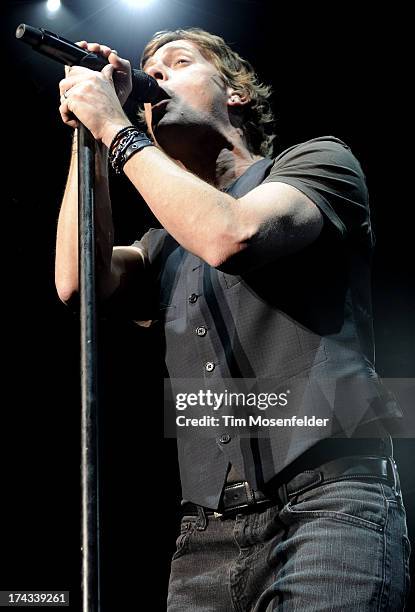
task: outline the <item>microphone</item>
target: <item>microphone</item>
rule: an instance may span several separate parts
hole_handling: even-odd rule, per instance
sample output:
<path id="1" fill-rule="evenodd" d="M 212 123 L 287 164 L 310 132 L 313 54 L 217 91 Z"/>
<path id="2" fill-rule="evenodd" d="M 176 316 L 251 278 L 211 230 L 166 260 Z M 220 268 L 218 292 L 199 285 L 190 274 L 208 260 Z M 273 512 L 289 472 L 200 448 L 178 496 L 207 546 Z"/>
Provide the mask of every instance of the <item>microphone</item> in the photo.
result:
<path id="1" fill-rule="evenodd" d="M 26 24 L 20 24 L 16 30 L 16 38 L 29 45 L 36 51 L 63 64 L 71 66 L 76 65 L 99 71 L 109 63 L 105 58 L 101 56 L 83 49 L 74 43 L 56 34 L 41 28 L 35 28 Z M 166 93 L 159 86 L 155 79 L 143 71 L 134 69 L 132 71 L 132 89 L 130 96 L 136 103 L 153 102 L 166 98 Z"/>

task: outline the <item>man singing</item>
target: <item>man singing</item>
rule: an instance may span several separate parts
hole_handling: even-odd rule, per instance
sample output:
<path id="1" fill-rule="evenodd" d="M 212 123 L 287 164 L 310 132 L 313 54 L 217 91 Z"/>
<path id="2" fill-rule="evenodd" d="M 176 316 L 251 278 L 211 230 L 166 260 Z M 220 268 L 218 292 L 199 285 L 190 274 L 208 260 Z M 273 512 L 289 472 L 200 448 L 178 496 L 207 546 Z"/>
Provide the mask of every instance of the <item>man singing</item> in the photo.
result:
<path id="1" fill-rule="evenodd" d="M 104 55 L 110 63 L 100 73 L 73 66 L 60 83 L 62 121 L 75 129 L 79 120 L 92 132 L 97 144 L 96 192 L 97 282 L 100 303 L 112 313 L 126 313 L 136 320 L 154 320 L 164 328 L 166 362 L 174 389 L 174 379 L 202 380 L 205 389 L 218 388 L 221 380 L 254 381 L 259 391 L 264 381 L 273 381 L 275 393 L 293 391 L 286 409 L 292 426 L 234 427 L 229 417 L 202 434 L 192 427 L 178 441 L 184 515 L 172 562 L 167 609 L 171 612 L 283 611 L 403 610 L 408 584 L 409 549 L 402 498 L 387 423 L 401 412 L 379 383 L 374 367 L 370 285 L 370 263 L 373 241 L 364 173 L 348 146 L 333 136 L 316 137 L 271 156 L 269 88 L 259 82 L 251 66 L 217 36 L 196 28 L 156 33 L 144 50 L 141 68 L 156 79 L 166 96 L 153 105 L 145 103 L 146 134 L 130 123 L 122 108 L 131 88 L 130 64 L 105 45 L 78 43 L 85 48 Z M 114 247 L 107 173 L 107 162 L 131 181 L 164 229 L 151 229 L 131 246 Z M 71 302 L 78 292 L 77 199 L 77 168 L 73 157 L 58 223 L 55 282 L 61 300 Z M 303 426 L 322 421 L 322 427 Z"/>

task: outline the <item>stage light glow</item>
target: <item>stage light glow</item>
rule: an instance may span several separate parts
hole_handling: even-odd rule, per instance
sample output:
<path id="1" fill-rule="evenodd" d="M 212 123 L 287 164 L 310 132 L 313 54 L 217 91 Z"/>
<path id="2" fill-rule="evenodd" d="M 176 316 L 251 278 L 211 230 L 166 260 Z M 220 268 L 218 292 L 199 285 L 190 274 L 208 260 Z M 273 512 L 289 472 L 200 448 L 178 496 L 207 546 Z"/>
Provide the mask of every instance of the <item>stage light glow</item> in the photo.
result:
<path id="1" fill-rule="evenodd" d="M 153 0 L 124 0 L 125 3 L 131 7 L 135 8 L 139 8 L 147 6 L 153 2 Z"/>
<path id="2" fill-rule="evenodd" d="M 60 0 L 48 0 L 47 3 L 47 7 L 48 11 L 53 12 L 57 11 L 60 7 L 61 3 Z"/>

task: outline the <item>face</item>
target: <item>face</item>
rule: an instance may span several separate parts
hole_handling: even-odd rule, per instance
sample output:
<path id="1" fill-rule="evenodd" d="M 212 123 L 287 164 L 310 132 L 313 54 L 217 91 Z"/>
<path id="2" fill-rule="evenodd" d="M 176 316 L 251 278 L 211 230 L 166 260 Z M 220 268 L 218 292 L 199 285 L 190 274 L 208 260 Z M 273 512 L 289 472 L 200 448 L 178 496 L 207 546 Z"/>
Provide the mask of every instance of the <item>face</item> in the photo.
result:
<path id="1" fill-rule="evenodd" d="M 161 47 L 147 61 L 144 67 L 145 71 L 156 79 L 158 83 L 167 93 L 166 99 L 154 105 L 145 104 L 145 114 L 147 125 L 153 136 L 163 148 L 176 136 L 179 129 L 182 138 L 186 138 L 186 129 L 188 136 L 204 130 L 220 130 L 229 123 L 228 106 L 235 102 L 235 96 L 230 88 L 226 86 L 215 66 L 203 57 L 196 44 L 187 40 L 178 40 L 167 43 Z"/>

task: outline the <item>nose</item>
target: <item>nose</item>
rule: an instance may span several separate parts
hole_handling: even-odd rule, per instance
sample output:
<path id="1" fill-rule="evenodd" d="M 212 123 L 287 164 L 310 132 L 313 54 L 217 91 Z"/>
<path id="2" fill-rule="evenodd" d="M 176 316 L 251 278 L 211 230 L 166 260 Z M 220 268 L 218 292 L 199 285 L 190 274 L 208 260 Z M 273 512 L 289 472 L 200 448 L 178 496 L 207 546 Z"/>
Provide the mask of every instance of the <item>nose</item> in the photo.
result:
<path id="1" fill-rule="evenodd" d="M 158 81 L 166 81 L 168 78 L 167 72 L 165 68 L 162 64 L 158 63 L 156 63 L 151 66 L 147 71 L 147 73 Z"/>

